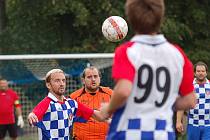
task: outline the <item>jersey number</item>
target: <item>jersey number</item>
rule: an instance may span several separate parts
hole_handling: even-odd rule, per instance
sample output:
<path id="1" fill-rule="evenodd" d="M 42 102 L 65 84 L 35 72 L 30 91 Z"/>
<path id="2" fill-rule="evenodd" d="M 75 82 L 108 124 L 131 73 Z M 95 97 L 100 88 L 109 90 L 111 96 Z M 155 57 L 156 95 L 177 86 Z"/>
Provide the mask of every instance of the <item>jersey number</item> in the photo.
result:
<path id="1" fill-rule="evenodd" d="M 153 71 L 150 65 L 144 64 L 138 70 L 138 80 L 137 85 L 140 89 L 141 88 L 145 89 L 145 93 L 144 94 L 141 98 L 135 97 L 134 98 L 134 102 L 139 103 L 141 103 L 145 101 L 149 96 L 151 92 L 153 81 L 154 76 Z M 163 97 L 161 102 L 155 101 L 155 106 L 160 107 L 165 103 L 169 95 L 171 79 L 170 76 L 168 69 L 165 67 L 160 67 L 155 71 L 156 79 L 155 83 L 156 83 L 157 90 L 163 93 Z M 143 72 L 145 70 L 149 71 L 148 72 L 148 77 L 146 81 L 146 82 L 143 83 L 142 79 L 143 75 L 144 77 Z M 160 80 L 160 76 L 162 72 L 165 74 L 165 81 L 164 85 L 161 85 Z"/>

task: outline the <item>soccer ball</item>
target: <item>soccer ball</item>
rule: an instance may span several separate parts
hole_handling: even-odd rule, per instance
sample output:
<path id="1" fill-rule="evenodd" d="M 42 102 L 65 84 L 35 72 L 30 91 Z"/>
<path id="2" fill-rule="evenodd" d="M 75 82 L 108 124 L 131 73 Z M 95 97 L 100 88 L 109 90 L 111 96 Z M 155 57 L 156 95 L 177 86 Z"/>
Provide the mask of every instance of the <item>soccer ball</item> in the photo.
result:
<path id="1" fill-rule="evenodd" d="M 102 28 L 102 32 L 105 38 L 110 41 L 113 42 L 117 42 L 125 38 L 127 34 L 128 31 L 128 27 L 126 22 L 122 17 L 118 16 L 110 16 L 112 17 L 108 17 L 103 23 Z"/>

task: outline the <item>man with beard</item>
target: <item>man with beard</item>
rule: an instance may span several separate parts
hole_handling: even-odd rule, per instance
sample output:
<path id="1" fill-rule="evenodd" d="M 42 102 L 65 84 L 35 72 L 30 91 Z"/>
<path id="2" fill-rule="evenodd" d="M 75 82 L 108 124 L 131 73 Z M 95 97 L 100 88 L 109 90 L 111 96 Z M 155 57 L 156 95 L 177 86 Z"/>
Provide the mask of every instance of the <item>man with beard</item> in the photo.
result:
<path id="1" fill-rule="evenodd" d="M 188 118 L 187 135 L 187 139 L 190 140 L 209 140 L 210 136 L 210 83 L 208 79 L 207 78 L 208 67 L 207 66 L 204 62 L 199 62 L 195 64 L 194 68 L 194 72 L 195 78 L 193 83 L 195 92 L 196 92 L 197 98 L 197 103 L 194 109 L 190 109 L 189 111 Z M 182 132 L 184 131 L 183 122 L 182 123 L 184 111 L 178 111 L 177 114 L 177 118 L 176 127 L 177 131 L 181 133 Z"/>
<path id="2" fill-rule="evenodd" d="M 96 67 L 92 66 L 85 68 L 81 76 L 82 84 L 83 82 L 83 87 L 70 94 L 70 97 L 93 109 L 98 110 L 100 109 L 101 103 L 109 102 L 111 97 L 112 91 L 109 87 L 104 87 L 100 86 L 101 76 L 100 72 Z M 100 122 L 96 121 L 92 118 L 86 122 L 84 120 L 78 117 L 77 122 L 74 123 L 73 128 L 73 138 L 76 140 L 105 140 L 105 139 L 108 129 L 109 126 L 107 122 Z M 87 123 L 81 123 L 81 122 L 85 122 Z"/>
<path id="3" fill-rule="evenodd" d="M 76 101 L 69 98 L 68 99 L 64 97 L 65 90 L 66 86 L 66 79 L 65 75 L 63 71 L 59 69 L 53 69 L 47 73 L 45 78 L 46 86 L 47 87 L 49 91 L 48 96 L 43 99 L 33 110 L 28 116 L 28 120 L 30 125 L 36 125 L 38 128 L 39 136 L 39 140 L 54 139 L 65 140 L 69 140 L 69 131 L 71 127 L 75 117 L 81 117 L 85 120 L 87 120 L 91 117 L 92 117 L 100 121 L 104 120 L 102 114 L 98 111 L 89 108 Z"/>

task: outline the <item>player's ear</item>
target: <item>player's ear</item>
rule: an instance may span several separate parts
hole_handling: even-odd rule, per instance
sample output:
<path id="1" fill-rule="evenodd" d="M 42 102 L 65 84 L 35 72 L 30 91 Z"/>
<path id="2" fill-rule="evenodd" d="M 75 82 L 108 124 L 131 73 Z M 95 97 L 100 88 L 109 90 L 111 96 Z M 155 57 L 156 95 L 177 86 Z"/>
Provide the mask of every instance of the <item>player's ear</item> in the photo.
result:
<path id="1" fill-rule="evenodd" d="M 50 83 L 46 82 L 46 86 L 49 90 L 50 86 Z"/>
<path id="2" fill-rule="evenodd" d="M 207 77 L 208 73 L 207 75 L 207 71 L 205 74 L 205 77 Z"/>
<path id="3" fill-rule="evenodd" d="M 85 79 L 83 78 L 81 78 L 81 81 L 84 86 L 85 84 Z"/>

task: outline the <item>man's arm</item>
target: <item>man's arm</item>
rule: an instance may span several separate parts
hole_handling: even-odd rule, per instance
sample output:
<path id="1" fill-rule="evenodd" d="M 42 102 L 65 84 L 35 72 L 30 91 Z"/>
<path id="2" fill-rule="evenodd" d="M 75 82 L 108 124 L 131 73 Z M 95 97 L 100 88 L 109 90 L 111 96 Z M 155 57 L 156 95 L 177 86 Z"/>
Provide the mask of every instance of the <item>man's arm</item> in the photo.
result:
<path id="1" fill-rule="evenodd" d="M 194 91 L 192 92 L 191 93 L 186 95 L 187 96 L 179 96 L 176 100 L 175 105 L 175 109 L 178 110 L 187 110 L 191 108 L 194 108 L 196 104 L 196 96 L 194 92 Z"/>
<path id="2" fill-rule="evenodd" d="M 22 115 L 22 111 L 20 106 L 16 107 L 16 112 L 18 120 L 17 121 L 17 126 L 21 126 L 19 127 L 22 128 L 24 127 L 24 123 Z"/>
<path id="3" fill-rule="evenodd" d="M 30 112 L 27 118 L 28 120 L 28 122 L 32 127 L 34 123 L 35 125 L 38 121 L 42 120 L 43 117 L 47 110 L 51 100 L 49 99 L 51 98 L 46 97 L 36 106 L 35 107 L 32 112 Z"/>
<path id="4" fill-rule="evenodd" d="M 176 128 L 179 133 L 185 132 L 184 131 L 183 121 L 184 111 L 177 111 L 176 116 L 177 120 L 176 118 Z"/>
<path id="5" fill-rule="evenodd" d="M 116 84 L 115 88 L 114 86 L 114 91 L 109 104 L 107 107 L 107 113 L 111 115 L 114 112 L 119 108 L 123 106 L 126 102 L 131 93 L 132 87 L 132 82 L 128 80 L 124 79 L 120 79 Z"/>
<path id="6" fill-rule="evenodd" d="M 99 119 L 105 120 L 103 119 L 109 119 L 111 117 L 112 113 L 113 113 L 119 108 L 123 106 L 126 102 L 131 92 L 132 88 L 132 82 L 128 80 L 124 79 L 120 79 L 117 83 L 114 89 L 114 91 L 111 98 L 110 103 L 102 104 L 102 106 L 100 110 L 100 112 L 96 112 L 95 116 L 96 115 L 98 115 Z"/>
<path id="7" fill-rule="evenodd" d="M 19 101 L 18 97 L 19 98 L 17 94 L 16 93 L 14 94 L 16 99 L 14 103 L 15 108 L 17 117 L 17 126 L 21 126 L 19 127 L 22 128 L 24 127 L 24 123 L 22 115 L 21 103 L 20 105 Z"/>

